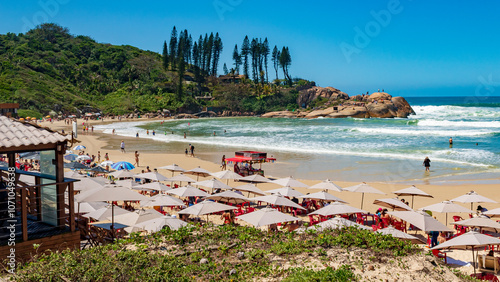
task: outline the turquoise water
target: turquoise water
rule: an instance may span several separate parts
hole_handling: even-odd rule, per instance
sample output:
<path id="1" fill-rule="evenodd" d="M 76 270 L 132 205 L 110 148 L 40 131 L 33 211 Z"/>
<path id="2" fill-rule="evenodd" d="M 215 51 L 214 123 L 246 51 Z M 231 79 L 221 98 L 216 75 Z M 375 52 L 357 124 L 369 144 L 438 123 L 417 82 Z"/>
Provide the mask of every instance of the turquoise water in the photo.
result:
<path id="1" fill-rule="evenodd" d="M 214 151 L 229 152 L 245 149 L 261 150 L 273 155 L 285 163 L 278 168 L 266 167 L 268 173 L 283 173 L 283 166 L 287 167 L 287 172 L 297 177 L 317 179 L 328 178 L 351 181 L 402 181 L 461 175 L 475 173 L 492 173 L 493 178 L 500 165 L 500 97 L 477 98 L 463 97 L 444 97 L 422 98 L 411 97 L 407 99 L 417 114 L 405 119 L 359 119 L 355 118 L 337 119 L 267 119 L 255 117 L 201 119 L 193 120 L 171 120 L 163 122 L 117 123 L 97 127 L 108 133 L 115 128 L 117 135 L 134 136 L 138 132 L 141 138 L 148 138 L 172 144 L 180 144 L 191 143 L 202 152 Z M 427 155 L 431 160 L 431 174 L 423 174 L 422 161 Z M 204 157 L 218 162 L 220 155 L 214 156 L 210 159 L 210 153 Z M 454 141 L 453 147 L 449 147 L 448 140 L 451 136 Z M 151 135 L 152 130 L 156 130 L 156 136 Z M 182 137 L 185 131 L 188 138 Z M 146 130 L 151 131 L 148 136 Z"/>

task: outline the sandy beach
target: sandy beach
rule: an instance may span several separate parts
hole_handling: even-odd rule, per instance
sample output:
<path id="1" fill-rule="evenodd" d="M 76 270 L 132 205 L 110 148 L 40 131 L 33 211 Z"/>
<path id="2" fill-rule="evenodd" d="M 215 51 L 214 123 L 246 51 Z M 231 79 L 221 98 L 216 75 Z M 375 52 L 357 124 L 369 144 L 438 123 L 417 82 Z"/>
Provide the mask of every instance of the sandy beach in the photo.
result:
<path id="1" fill-rule="evenodd" d="M 156 142 L 148 139 L 134 138 L 127 138 L 105 134 L 96 131 L 82 134 L 81 129 L 77 138 L 81 145 L 88 147 L 84 152 L 95 156 L 100 150 L 102 162 L 104 157 L 107 152 L 111 161 L 127 161 L 134 164 L 134 151 L 138 151 L 140 155 L 140 166 L 134 169 L 138 174 L 148 166 L 152 169 L 159 167 L 169 165 L 174 163 L 188 170 L 199 166 L 213 172 L 221 171 L 219 163 L 203 160 L 197 157 L 190 157 L 178 152 L 141 152 L 141 146 L 145 147 L 146 142 Z M 415 209 L 457 197 L 473 190 L 486 197 L 499 201 L 498 184 L 479 184 L 467 182 L 454 181 L 451 185 L 441 185 L 419 184 L 418 188 L 432 195 L 434 198 L 415 197 L 414 204 Z M 390 192 L 409 187 L 409 184 L 367 183 L 387 194 L 385 195 L 365 194 L 363 209 L 373 213 L 380 207 L 373 204 L 374 199 L 393 198 L 397 196 Z M 361 194 L 348 192 L 330 192 L 336 196 L 344 200 L 354 207 L 360 207 L 361 201 Z M 460 261 L 469 262 L 473 259 L 470 251 L 452 251 L 447 256 Z M 62 121 L 41 123 L 41 126 L 46 126 L 59 131 L 63 129 L 67 132 L 72 129 Z M 359 182 L 337 182 L 334 174 L 329 178 L 341 187 L 347 187 L 361 183 Z M 277 184 L 259 184 L 258 187 L 264 191 L 279 188 Z M 489 210 L 500 207 L 499 203 L 480 204 Z M 277 178 L 291 176 L 284 171 L 279 170 L 272 177 Z M 316 189 L 297 188 L 297 190 L 305 194 L 320 191 Z M 447 214 L 433 213 L 440 222 L 444 223 Z M 301 180 L 311 186 L 325 179 Z M 453 222 L 452 215 L 458 215 L 468 219 L 468 214 L 448 214 L 448 223 Z M 119 147 L 122 139 L 126 145 L 126 153 L 121 153 Z M 461 270 L 470 274 L 474 268 L 464 266 Z M 230 180 L 229 186 L 237 186 L 243 184 Z M 170 176 L 172 172 L 159 170 L 163 175 Z M 265 164 L 279 167 L 280 165 L 279 161 L 273 164 Z M 90 125 L 101 123 L 96 121 L 90 121 Z M 411 207 L 411 198 L 405 196 L 405 200 L 410 202 Z M 470 208 L 470 204 L 461 204 L 465 207 Z M 213 152 L 221 155 L 227 152 Z M 78 119 L 79 126 L 83 121 Z M 474 203 L 474 210 L 478 206 Z M 200 177 L 200 180 L 209 179 Z"/>

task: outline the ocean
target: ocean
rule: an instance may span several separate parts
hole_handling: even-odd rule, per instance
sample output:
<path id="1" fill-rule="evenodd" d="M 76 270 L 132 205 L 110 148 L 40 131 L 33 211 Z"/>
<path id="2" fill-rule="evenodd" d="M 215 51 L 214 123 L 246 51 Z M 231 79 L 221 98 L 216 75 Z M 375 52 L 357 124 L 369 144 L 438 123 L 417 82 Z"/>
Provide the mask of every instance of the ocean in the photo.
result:
<path id="1" fill-rule="evenodd" d="M 109 134 L 114 128 L 118 135 L 134 137 L 138 131 L 140 137 L 161 141 L 142 146 L 140 150 L 164 150 L 182 153 L 188 144 L 193 144 L 199 157 L 219 163 L 223 153 L 230 157 L 238 150 L 256 150 L 263 151 L 277 158 L 277 164 L 265 164 L 266 174 L 280 177 L 292 175 L 304 179 L 327 179 L 358 182 L 365 181 L 423 183 L 437 183 L 450 180 L 497 179 L 500 168 L 500 97 L 407 97 L 416 114 L 406 119 L 360 119 L 356 118 L 334 119 L 325 118 L 313 119 L 269 119 L 254 117 L 216 118 L 123 123 L 117 123 L 95 126 Z M 425 157 L 431 158 L 431 172 L 425 173 L 422 164 Z M 453 138 L 453 147 L 448 144 L 449 137 Z M 188 135 L 184 140 L 184 131 Z"/>

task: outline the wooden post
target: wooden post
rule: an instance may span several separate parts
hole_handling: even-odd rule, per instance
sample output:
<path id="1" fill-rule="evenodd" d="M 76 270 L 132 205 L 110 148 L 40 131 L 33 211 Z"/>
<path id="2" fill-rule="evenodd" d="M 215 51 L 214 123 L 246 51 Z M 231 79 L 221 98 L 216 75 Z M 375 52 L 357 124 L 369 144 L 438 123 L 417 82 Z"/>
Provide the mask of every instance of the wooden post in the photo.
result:
<path id="1" fill-rule="evenodd" d="M 27 241 L 28 239 L 28 231 L 27 212 L 28 214 L 27 208 L 28 210 L 27 203 L 27 192 L 26 188 L 22 187 L 20 192 L 21 202 L 21 217 L 22 231 L 23 241 Z"/>
<path id="2" fill-rule="evenodd" d="M 70 182 L 68 188 L 68 196 L 69 216 L 69 223 L 71 232 L 74 232 L 75 230 L 75 222 L 74 203 L 74 186 L 73 182 Z"/>
<path id="3" fill-rule="evenodd" d="M 39 186 L 37 186 L 41 184 L 41 178 L 38 176 L 36 176 L 35 179 L 35 185 L 37 185 L 34 189 L 36 196 L 35 200 L 36 206 L 35 205 L 36 211 L 36 216 L 38 221 L 41 221 L 42 219 L 41 212 L 42 208 L 41 197 L 41 187 Z"/>
<path id="4" fill-rule="evenodd" d="M 56 183 L 61 183 L 56 186 L 57 195 L 56 199 L 57 203 L 57 217 L 58 225 L 61 229 L 65 229 L 65 199 L 64 195 L 67 185 L 63 183 L 64 181 L 64 169 L 63 164 L 64 166 L 63 156 L 65 149 L 65 142 L 63 143 L 57 143 L 55 150 L 56 175 Z M 74 217 L 72 220 L 74 221 Z"/>

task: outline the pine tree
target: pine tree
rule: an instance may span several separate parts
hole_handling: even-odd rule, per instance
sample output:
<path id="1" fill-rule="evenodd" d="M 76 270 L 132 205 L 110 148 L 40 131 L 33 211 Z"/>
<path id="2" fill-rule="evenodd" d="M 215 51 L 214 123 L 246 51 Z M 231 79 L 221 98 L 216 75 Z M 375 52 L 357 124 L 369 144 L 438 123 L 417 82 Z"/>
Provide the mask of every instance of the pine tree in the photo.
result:
<path id="1" fill-rule="evenodd" d="M 212 67 L 212 76 L 217 76 L 218 64 L 220 58 L 220 54 L 223 48 L 223 46 L 221 38 L 220 38 L 218 33 L 217 32 L 214 38 L 213 46 Z"/>
<path id="2" fill-rule="evenodd" d="M 249 76 L 248 56 L 250 52 L 250 45 L 249 41 L 248 36 L 245 36 L 241 49 L 241 56 L 243 59 L 243 71 L 246 78 L 250 77 Z"/>
<path id="3" fill-rule="evenodd" d="M 270 49 L 267 37 L 266 37 L 262 46 L 262 55 L 264 56 L 265 72 L 266 78 L 266 82 L 269 82 L 268 77 L 268 58 L 270 51 Z"/>
<path id="4" fill-rule="evenodd" d="M 229 73 L 229 71 L 225 62 L 223 66 L 223 71 L 225 75 L 228 75 Z"/>
<path id="5" fill-rule="evenodd" d="M 252 78 L 256 84 L 257 83 L 259 82 L 258 69 L 258 60 L 259 48 L 258 44 L 257 39 L 253 38 L 251 42 L 250 49 L 250 54 L 252 58 L 251 64 L 252 70 Z"/>
<path id="6" fill-rule="evenodd" d="M 169 63 L 168 47 L 166 41 L 164 41 L 162 57 L 163 68 L 166 70 L 168 69 Z"/>
<path id="7" fill-rule="evenodd" d="M 182 101 L 183 95 L 183 80 L 185 72 L 185 63 L 183 59 L 183 51 L 181 48 L 178 58 L 178 77 L 177 94 L 176 92 L 178 101 Z"/>
<path id="8" fill-rule="evenodd" d="M 173 69 L 177 63 L 176 58 L 177 60 L 177 34 L 176 27 L 174 26 L 172 31 L 169 46 L 170 60 L 172 67 Z"/>
<path id="9" fill-rule="evenodd" d="M 284 75 L 286 80 L 288 80 L 289 85 L 293 84 L 292 83 L 291 79 L 288 72 L 288 68 L 291 64 L 291 58 L 288 47 L 283 47 L 279 58 L 279 62 L 281 67 L 282 67 Z"/>
<path id="10" fill-rule="evenodd" d="M 276 73 L 276 79 L 279 79 L 278 75 L 279 63 L 280 51 L 278 49 L 276 45 L 275 44 L 272 54 L 271 59 L 273 63 L 274 68 Z"/>
<path id="11" fill-rule="evenodd" d="M 233 53 L 233 57 L 235 69 L 235 72 L 239 74 L 240 67 L 241 63 L 241 57 L 240 57 L 237 44 L 235 44 L 235 47 Z"/>

